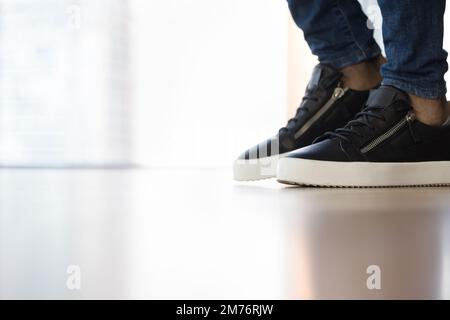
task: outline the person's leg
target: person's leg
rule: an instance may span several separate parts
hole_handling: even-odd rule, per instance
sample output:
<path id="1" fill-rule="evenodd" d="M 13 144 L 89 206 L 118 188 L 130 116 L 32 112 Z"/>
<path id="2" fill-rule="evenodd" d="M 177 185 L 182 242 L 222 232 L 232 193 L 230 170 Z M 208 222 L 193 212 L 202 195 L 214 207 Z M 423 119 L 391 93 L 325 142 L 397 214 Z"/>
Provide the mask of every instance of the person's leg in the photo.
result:
<path id="1" fill-rule="evenodd" d="M 448 68 L 446 59 L 448 54 L 443 48 L 443 35 L 444 29 L 443 22 L 446 0 L 440 0 L 425 1 L 419 0 L 404 0 L 400 1 L 384 0 L 378 0 L 383 17 L 383 34 L 388 62 L 382 68 L 383 83 L 400 89 L 408 93 L 418 120 L 431 125 L 440 125 L 448 118 L 450 111 L 445 100 L 446 88 L 444 76 Z"/>
<path id="2" fill-rule="evenodd" d="M 445 8 L 445 0 L 424 1 L 420 0 L 379 0 L 383 16 L 383 31 L 388 63 L 382 66 L 383 85 L 372 91 L 363 110 L 343 128 L 327 133 L 311 145 L 290 153 L 279 161 L 277 175 L 278 181 L 300 184 L 334 186 L 432 186 L 450 185 L 450 122 L 445 121 L 449 112 L 445 99 L 446 87 L 443 76 L 447 70 L 446 53 L 443 49 L 443 16 Z"/>
<path id="3" fill-rule="evenodd" d="M 305 38 L 313 54 L 317 56 L 320 62 L 331 65 L 344 73 L 343 81 L 349 88 L 360 90 L 366 90 L 371 88 L 381 80 L 379 72 L 381 50 L 373 38 L 373 30 L 367 27 L 367 17 L 363 12 L 357 0 L 342 1 L 338 0 L 288 0 L 289 9 L 295 22 L 302 30 Z"/>
<path id="4" fill-rule="evenodd" d="M 380 49 L 373 38 L 373 30 L 367 28 L 367 19 L 356 0 L 288 0 L 289 7 L 296 23 L 303 31 L 306 39 L 314 54 L 318 56 L 320 63 L 315 67 L 303 99 L 293 118 L 289 120 L 286 126 L 281 128 L 276 135 L 258 144 L 243 152 L 233 164 L 234 176 L 236 180 L 254 180 L 275 177 L 277 168 L 278 159 L 299 148 L 309 145 L 319 136 L 342 126 L 354 117 L 356 113 L 360 112 L 366 101 L 370 90 L 379 85 L 381 81 L 379 70 Z"/>

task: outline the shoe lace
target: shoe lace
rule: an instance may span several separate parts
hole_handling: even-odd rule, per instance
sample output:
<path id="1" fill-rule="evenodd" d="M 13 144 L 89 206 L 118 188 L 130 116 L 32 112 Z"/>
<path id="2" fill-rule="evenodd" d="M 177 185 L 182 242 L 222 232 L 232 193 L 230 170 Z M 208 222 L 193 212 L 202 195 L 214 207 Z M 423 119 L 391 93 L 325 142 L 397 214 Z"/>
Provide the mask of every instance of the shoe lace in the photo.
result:
<path id="1" fill-rule="evenodd" d="M 323 135 L 317 138 L 314 143 L 325 139 L 326 138 L 333 138 L 333 137 L 344 140 L 347 142 L 351 143 L 351 137 L 355 136 L 360 138 L 363 137 L 363 133 L 359 129 L 364 127 L 368 128 L 373 131 L 377 130 L 376 129 L 371 122 L 372 119 L 377 119 L 386 122 L 386 118 L 378 112 L 385 108 L 384 106 L 375 106 L 369 106 L 364 109 L 356 115 L 354 120 L 349 121 L 345 127 L 337 129 L 332 132 L 327 132 Z"/>
<path id="2" fill-rule="evenodd" d="M 291 126 L 296 124 L 301 118 L 304 115 L 310 112 L 310 110 L 306 105 L 305 107 L 304 102 L 310 100 L 308 101 L 318 102 L 319 100 L 320 99 L 312 94 L 307 94 L 302 98 L 302 102 L 300 105 L 296 110 L 295 116 L 288 120 L 287 125 L 279 130 L 279 134 L 287 131 Z"/>

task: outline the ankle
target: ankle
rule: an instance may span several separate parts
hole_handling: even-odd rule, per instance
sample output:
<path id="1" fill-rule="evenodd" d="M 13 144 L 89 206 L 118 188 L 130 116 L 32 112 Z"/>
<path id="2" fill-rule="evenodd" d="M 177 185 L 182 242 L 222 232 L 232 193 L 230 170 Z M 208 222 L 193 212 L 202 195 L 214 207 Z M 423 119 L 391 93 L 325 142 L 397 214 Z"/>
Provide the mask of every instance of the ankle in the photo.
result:
<path id="1" fill-rule="evenodd" d="M 368 61 L 366 61 L 345 67 L 341 71 L 343 74 L 342 82 L 343 80 L 343 85 L 353 90 L 363 91 L 372 89 L 381 83 L 380 65 L 382 64 L 384 59 L 380 56 L 376 58 Z"/>
<path id="2" fill-rule="evenodd" d="M 439 126 L 445 123 L 448 119 L 450 115 L 450 107 L 444 97 L 439 99 L 426 99 L 410 94 L 409 94 L 411 105 L 418 120 L 423 123 L 432 126 Z"/>

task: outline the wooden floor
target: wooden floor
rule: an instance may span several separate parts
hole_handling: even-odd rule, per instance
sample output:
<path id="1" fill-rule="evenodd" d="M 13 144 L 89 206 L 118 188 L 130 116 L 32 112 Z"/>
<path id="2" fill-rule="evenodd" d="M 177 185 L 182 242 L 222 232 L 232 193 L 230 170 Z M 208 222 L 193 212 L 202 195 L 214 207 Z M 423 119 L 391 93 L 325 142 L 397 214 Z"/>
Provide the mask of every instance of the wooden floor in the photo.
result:
<path id="1" fill-rule="evenodd" d="M 450 188 L 348 189 L 319 189 L 281 186 L 274 181 L 254 183 L 234 183 L 228 170 L 155 170 L 0 170 L 0 298 L 89 298 L 213 299 L 396 298 L 450 298 Z M 80 267 L 81 290 L 68 290 L 67 282 L 71 275 L 69 266 Z M 374 275 L 378 284 L 382 289 L 368 289 L 367 279 L 373 280 Z"/>

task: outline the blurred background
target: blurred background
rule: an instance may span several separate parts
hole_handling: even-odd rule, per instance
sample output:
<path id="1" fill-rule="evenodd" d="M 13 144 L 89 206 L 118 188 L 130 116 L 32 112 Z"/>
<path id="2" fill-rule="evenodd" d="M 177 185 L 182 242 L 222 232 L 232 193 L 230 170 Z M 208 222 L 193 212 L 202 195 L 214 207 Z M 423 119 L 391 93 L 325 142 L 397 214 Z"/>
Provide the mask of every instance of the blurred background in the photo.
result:
<path id="1" fill-rule="evenodd" d="M 0 195 L 0 298 L 225 298 L 229 299 L 431 297 L 449 297 L 449 196 L 427 190 L 412 198 L 407 190 L 390 191 L 304 190 L 282 188 L 274 182 L 251 185 L 234 185 L 230 170 L 232 160 L 248 147 L 277 132 L 297 107 L 316 61 L 290 17 L 286 0 L 0 0 Z M 380 264 L 390 282 L 384 282 L 384 292 L 368 292 L 365 286 L 366 266 Z M 381 43 L 381 17 L 375 0 L 360 1 L 370 20 L 367 25 L 375 28 L 376 39 Z M 71 291 L 66 288 L 67 266 L 81 266 L 83 273 L 83 291 Z M 450 49 L 450 40 L 447 32 L 444 45 Z"/>
<path id="2" fill-rule="evenodd" d="M 0 166 L 123 166 L 137 165 L 160 166 L 227 166 L 244 145 L 272 132 L 282 124 L 286 115 L 287 30 L 288 20 L 286 4 L 271 0 L 221 1 L 195 0 L 0 0 Z"/>
<path id="3" fill-rule="evenodd" d="M 273 0 L 88 0 L 0 0 L 0 166 L 227 166 L 244 149 L 276 131 L 294 111 L 302 96 L 305 84 L 316 61 L 290 18 L 285 1 Z M 362 7 L 375 22 L 376 38 L 380 40 L 381 18 L 375 0 L 365 0 Z"/>
<path id="4" fill-rule="evenodd" d="M 0 165 L 33 167 L 100 166 L 227 166 L 246 147 L 275 132 L 298 105 L 311 70 L 316 62 L 298 30 L 291 21 L 285 1 L 273 0 L 149 0 L 0 0 Z M 364 1 L 364 7 L 371 18 L 380 18 L 373 1 Z"/>

